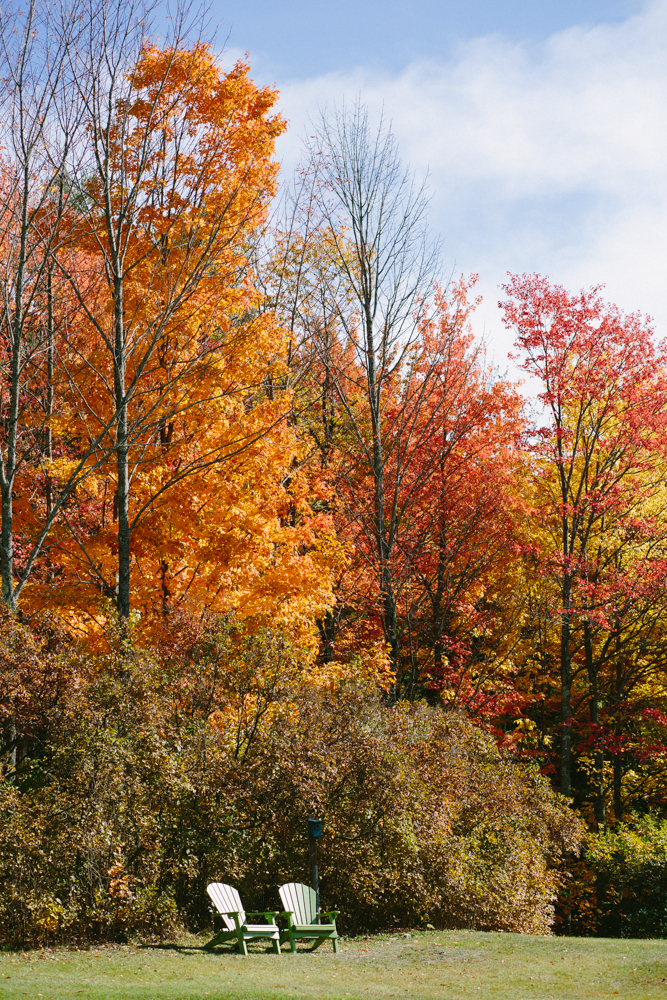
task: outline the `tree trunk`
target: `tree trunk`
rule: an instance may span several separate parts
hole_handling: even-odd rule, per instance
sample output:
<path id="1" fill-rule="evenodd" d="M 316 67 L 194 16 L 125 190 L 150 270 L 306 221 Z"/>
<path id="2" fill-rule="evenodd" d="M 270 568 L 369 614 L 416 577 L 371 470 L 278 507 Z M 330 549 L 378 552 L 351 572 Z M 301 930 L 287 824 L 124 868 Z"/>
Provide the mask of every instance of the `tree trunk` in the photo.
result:
<path id="1" fill-rule="evenodd" d="M 0 556 L 2 579 L 2 595 L 4 604 L 12 611 L 16 610 L 15 604 L 13 582 L 13 562 L 14 558 L 13 549 L 13 485 L 12 480 L 6 481 L 4 475 L 1 488 L 2 502 L 2 526 L 0 536 L 0 543 L 1 547 Z"/>
<path id="2" fill-rule="evenodd" d="M 613 790 L 614 812 L 614 818 L 616 822 L 621 822 L 623 814 L 622 791 L 622 761 L 620 755 L 616 754 L 613 760 Z"/>
<path id="3" fill-rule="evenodd" d="M 568 797 L 571 795 L 571 692 L 572 678 L 570 645 L 571 631 L 571 603 L 572 579 L 569 575 L 564 577 L 562 593 L 563 605 L 561 632 L 561 719 L 560 762 L 561 792 Z"/>
<path id="4" fill-rule="evenodd" d="M 622 732 L 620 709 L 623 688 L 622 669 L 619 660 L 617 659 L 615 676 L 614 704 L 616 717 L 615 728 L 615 734 L 617 745 L 617 751 L 614 755 L 613 762 L 613 792 L 614 818 L 616 823 L 621 821 L 623 814 L 622 787 L 623 767 L 623 761 L 618 749 Z M 620 643 L 617 637 L 617 656 L 620 647 Z"/>
<path id="5" fill-rule="evenodd" d="M 393 669 L 397 671 L 399 658 L 396 601 L 393 591 L 390 573 L 388 569 L 383 573 L 382 598 L 382 620 L 385 637 L 389 646 L 392 665 Z"/>
<path id="6" fill-rule="evenodd" d="M 590 718 L 593 733 L 596 737 L 599 723 L 598 694 L 598 669 L 594 661 L 592 632 L 589 620 L 584 620 L 584 644 L 587 670 L 589 682 L 589 696 Z M 606 811 L 604 789 L 604 752 L 597 747 L 594 756 L 595 766 L 593 792 L 594 810 L 598 831 L 606 826 Z"/>
<path id="7" fill-rule="evenodd" d="M 118 522 L 117 536 L 118 542 L 118 568 L 117 609 L 121 621 L 126 623 L 130 613 L 130 551 L 131 535 L 129 515 L 129 486 L 128 407 L 125 391 L 126 361 L 122 279 L 117 279 L 114 286 L 115 336 L 114 378 L 116 414 L 117 490 L 116 503 Z"/>
<path id="8" fill-rule="evenodd" d="M 328 663 L 333 662 L 334 654 L 334 644 L 336 628 L 335 616 L 331 610 L 327 610 L 322 618 L 317 619 L 317 625 L 322 644 L 322 659 L 324 663 Z"/>
<path id="9" fill-rule="evenodd" d="M 47 371 L 46 430 L 44 446 L 46 461 L 51 463 L 53 455 L 53 437 L 52 424 L 54 400 L 54 390 L 53 386 L 54 372 L 55 321 L 54 312 L 53 285 L 53 265 L 49 262 L 47 276 Z M 49 469 L 45 473 L 46 506 L 47 516 L 51 514 L 52 506 L 52 489 Z"/>
<path id="10" fill-rule="evenodd" d="M 383 443 L 380 410 L 381 382 L 378 386 L 377 376 L 373 322 L 370 312 L 367 308 L 366 325 L 366 344 L 368 391 L 372 429 L 375 531 L 377 552 L 380 569 L 380 593 L 382 608 L 382 626 L 389 649 L 392 668 L 398 677 L 399 666 L 396 603 L 394 593 L 391 566 L 392 548 L 391 537 L 392 521 L 390 517 L 389 540 L 387 536 L 384 483 L 384 469 L 385 459 Z"/>
<path id="11" fill-rule="evenodd" d="M 2 527 L 0 532 L 2 585 L 3 601 L 11 611 L 16 611 L 16 600 L 14 584 L 13 511 L 13 494 L 17 460 L 17 447 L 21 381 L 23 288 L 25 245 L 25 234 L 22 232 L 20 264 L 17 270 L 15 312 L 14 322 L 11 328 L 12 346 L 11 379 L 9 390 L 9 412 L 6 431 L 6 456 L 2 463 L 2 471 L 0 479 L 0 490 L 2 498 Z"/>

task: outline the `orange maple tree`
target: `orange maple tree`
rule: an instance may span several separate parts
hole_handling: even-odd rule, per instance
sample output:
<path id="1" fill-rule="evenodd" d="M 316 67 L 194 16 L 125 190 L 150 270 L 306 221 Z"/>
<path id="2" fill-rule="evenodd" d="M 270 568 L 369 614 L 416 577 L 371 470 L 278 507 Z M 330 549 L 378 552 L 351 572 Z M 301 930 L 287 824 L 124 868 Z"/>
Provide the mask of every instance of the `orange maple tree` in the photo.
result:
<path id="1" fill-rule="evenodd" d="M 302 632 L 329 595 L 326 549 L 332 544 L 327 516 L 312 512 L 308 492 L 319 487 L 299 473 L 299 444 L 289 423 L 290 392 L 267 392 L 266 384 L 280 374 L 288 336 L 270 312 L 261 312 L 246 253 L 275 189 L 274 140 L 284 127 L 281 117 L 270 115 L 276 92 L 255 87 L 243 62 L 223 73 L 206 45 L 162 50 L 146 44 L 136 65 L 124 73 L 122 90 L 108 119 L 90 118 L 91 172 L 82 179 L 80 197 L 70 205 L 69 234 L 54 257 L 59 284 L 65 288 L 59 314 L 68 331 L 57 357 L 58 408 L 49 425 L 57 446 L 46 465 L 41 508 L 88 451 L 87 475 L 65 507 L 26 599 L 32 605 L 59 604 L 79 623 L 100 614 L 111 600 L 125 620 L 133 604 L 145 618 L 189 602 L 192 606 L 243 610 L 247 617 L 298 620 Z"/>

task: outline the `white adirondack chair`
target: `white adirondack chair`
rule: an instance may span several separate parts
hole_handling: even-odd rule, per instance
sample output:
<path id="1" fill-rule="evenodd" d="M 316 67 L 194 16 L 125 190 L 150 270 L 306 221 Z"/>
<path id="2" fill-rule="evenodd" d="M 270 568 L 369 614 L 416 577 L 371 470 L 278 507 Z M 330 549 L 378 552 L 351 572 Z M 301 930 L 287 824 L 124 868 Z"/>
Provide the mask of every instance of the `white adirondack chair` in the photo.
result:
<path id="1" fill-rule="evenodd" d="M 335 920 L 340 911 L 334 910 L 317 912 L 316 892 L 310 887 L 299 883 L 289 883 L 280 887 L 279 893 L 285 912 L 280 916 L 287 917 L 288 929 L 281 933 L 281 943 L 289 942 L 292 953 L 296 952 L 296 939 L 315 939 L 314 950 L 324 941 L 331 940 L 334 952 L 338 954 L 338 936 Z M 329 923 L 317 923 L 318 917 L 326 917 Z"/>
<path id="2" fill-rule="evenodd" d="M 231 886 L 221 883 L 212 883 L 207 886 L 207 892 L 221 916 L 225 926 L 215 937 L 204 946 L 204 950 L 209 950 L 222 943 L 236 939 L 239 952 L 247 956 L 248 952 L 246 944 L 248 940 L 259 938 L 270 940 L 276 953 L 281 954 L 279 929 L 275 922 L 277 911 L 255 911 L 246 913 L 243 908 L 238 891 Z M 249 917 L 263 916 L 267 920 L 267 924 L 251 924 L 246 922 Z"/>

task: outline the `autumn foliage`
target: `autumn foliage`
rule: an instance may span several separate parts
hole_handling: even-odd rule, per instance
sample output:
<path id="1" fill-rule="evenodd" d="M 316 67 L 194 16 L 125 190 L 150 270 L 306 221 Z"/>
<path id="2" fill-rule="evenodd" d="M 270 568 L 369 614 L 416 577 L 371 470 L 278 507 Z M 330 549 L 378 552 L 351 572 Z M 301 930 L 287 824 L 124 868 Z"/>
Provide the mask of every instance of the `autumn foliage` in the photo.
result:
<path id="1" fill-rule="evenodd" d="M 434 923 L 545 933 L 553 918 L 553 902 L 559 883 L 558 861 L 562 847 L 577 848 L 582 826 L 534 769 L 520 766 L 500 754 L 493 740 L 460 717 L 404 702 L 389 713 L 381 700 L 377 673 L 355 669 L 321 671 L 276 631 L 263 630 L 250 637 L 233 619 L 184 622 L 169 644 L 149 654 L 80 656 L 62 647 L 48 623 L 36 637 L 5 619 L 5 675 L 22 679 L 11 692 L 24 754 L 18 776 L 2 785 L 0 909 L 4 942 L 54 942 L 64 938 L 168 935 L 186 918 L 194 928 L 208 922 L 205 884 L 224 874 L 241 887 L 251 906 L 273 906 L 277 885 L 289 877 L 308 878 L 302 833 L 304 814 L 322 815 L 328 831 L 320 855 L 322 891 L 330 905 L 342 908 L 345 931 Z M 30 643 L 32 676 L 22 674 L 21 644 Z M 60 697 L 48 704 L 40 696 L 46 679 Z"/>
<path id="2" fill-rule="evenodd" d="M 254 84 L 246 61 L 224 71 L 209 44 L 189 38 L 178 18 L 169 40 L 159 44 L 138 15 L 102 0 L 109 34 L 76 19 L 55 24 L 33 4 L 14 16 L 16 56 L 34 66 L 3 99 L 26 128 L 9 134 L 0 161 L 0 737 L 0 942 L 25 945 L 72 939 L 161 937 L 209 925 L 205 885 L 215 879 L 236 883 L 249 907 L 272 907 L 280 881 L 308 879 L 304 817 L 322 816 L 321 887 L 345 932 L 431 924 L 536 933 L 664 933 L 659 904 L 646 887 L 664 867 L 664 813 L 667 806 L 667 352 L 645 317 L 623 314 L 595 289 L 572 293 L 539 275 L 509 275 L 500 309 L 537 397 L 531 409 L 519 383 L 495 370 L 475 333 L 476 275 L 442 283 L 438 254 L 425 225 L 427 197 L 400 163 L 391 129 L 373 130 L 363 106 L 338 110 L 315 126 L 295 186 L 279 188 L 275 143 L 285 129 L 274 90 Z M 54 45 L 47 79 L 39 45 Z"/>
<path id="3" fill-rule="evenodd" d="M 635 787 L 658 795 L 654 802 L 664 802 L 661 775 L 664 667 L 662 644 L 665 604 L 665 431 L 667 424 L 667 358 L 662 344 L 656 345 L 650 328 L 639 315 L 625 316 L 603 301 L 596 290 L 572 295 L 537 276 L 514 278 L 505 288 L 511 297 L 504 305 L 506 322 L 517 330 L 517 343 L 525 369 L 541 380 L 544 421 L 535 429 L 529 450 L 534 464 L 535 573 L 530 600 L 530 685 L 546 706 L 556 696 L 560 699 L 558 737 L 561 790 L 590 802 L 597 825 L 604 827 L 609 804 L 616 820 L 639 802 Z"/>

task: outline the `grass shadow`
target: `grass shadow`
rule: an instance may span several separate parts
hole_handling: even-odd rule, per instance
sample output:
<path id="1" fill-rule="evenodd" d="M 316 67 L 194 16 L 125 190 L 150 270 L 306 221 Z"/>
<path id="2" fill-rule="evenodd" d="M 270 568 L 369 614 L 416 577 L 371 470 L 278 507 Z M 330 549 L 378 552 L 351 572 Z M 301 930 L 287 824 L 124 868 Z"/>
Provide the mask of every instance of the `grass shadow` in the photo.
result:
<path id="1" fill-rule="evenodd" d="M 227 955 L 241 955 L 235 943 L 231 941 L 211 949 L 206 949 L 205 945 L 165 943 L 144 943 L 137 946 L 138 950 L 157 951 L 170 951 L 184 954 Z M 256 944 L 253 948 L 248 942 L 250 954 L 275 954 L 270 946 L 264 949 L 259 950 Z M 288 954 L 287 950 L 283 949 L 282 954 Z"/>
<path id="2" fill-rule="evenodd" d="M 210 954 L 210 951 L 205 951 L 204 945 L 188 944 L 162 943 L 144 943 L 136 946 L 138 950 L 159 951 L 174 951 L 188 954 L 201 953 Z"/>

